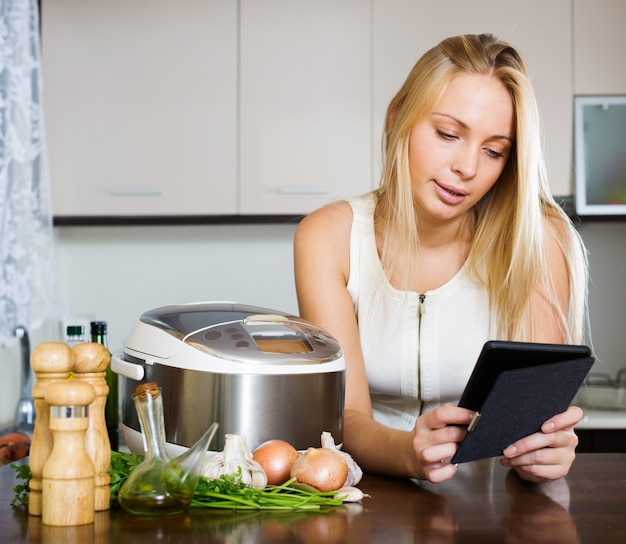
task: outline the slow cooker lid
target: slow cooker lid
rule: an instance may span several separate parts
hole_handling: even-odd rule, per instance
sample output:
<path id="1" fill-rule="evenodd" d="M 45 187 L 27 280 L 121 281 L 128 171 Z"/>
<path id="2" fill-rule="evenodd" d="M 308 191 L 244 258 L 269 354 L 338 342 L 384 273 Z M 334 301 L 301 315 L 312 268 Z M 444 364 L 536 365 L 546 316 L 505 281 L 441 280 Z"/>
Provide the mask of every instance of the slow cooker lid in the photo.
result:
<path id="1" fill-rule="evenodd" d="M 284 313 L 257 307 L 228 302 L 205 302 L 164 307 L 145 312 L 140 318 L 141 322 L 158 328 L 196 349 L 218 358 L 244 362 L 287 364 L 317 364 L 337 360 L 343 354 L 337 341 L 321 329 L 299 318 Z"/>
<path id="2" fill-rule="evenodd" d="M 145 323 L 167 331 L 179 338 L 187 336 L 207 327 L 232 321 L 240 321 L 252 315 L 265 314 L 281 315 L 286 317 L 288 314 L 258 307 L 230 302 L 202 302 L 174 305 L 157 308 L 146 312 L 141 315 L 140 320 Z"/>

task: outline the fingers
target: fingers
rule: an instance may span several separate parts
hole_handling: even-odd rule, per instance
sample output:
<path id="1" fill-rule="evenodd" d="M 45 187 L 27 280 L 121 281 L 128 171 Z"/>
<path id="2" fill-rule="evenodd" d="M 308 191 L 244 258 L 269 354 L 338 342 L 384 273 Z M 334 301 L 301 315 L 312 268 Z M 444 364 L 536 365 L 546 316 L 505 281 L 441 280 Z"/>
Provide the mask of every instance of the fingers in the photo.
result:
<path id="1" fill-rule="evenodd" d="M 506 448 L 503 453 L 505 457 L 500 460 L 501 464 L 515 469 L 522 478 L 531 481 L 539 482 L 557 479 L 567 474 L 575 458 L 575 449 L 578 443 L 578 438 L 572 429 L 546 433 L 539 432 L 525 438 Z"/>
<path id="2" fill-rule="evenodd" d="M 416 422 L 413 443 L 414 453 L 419 472 L 423 478 L 434 483 L 438 483 L 453 477 L 456 472 L 456 466 L 451 464 L 450 460 L 458 448 L 458 443 L 463 439 L 467 432 L 467 426 L 474 416 L 474 412 L 451 405 L 445 405 L 419 417 Z"/>
<path id="3" fill-rule="evenodd" d="M 457 473 L 457 465 L 449 463 L 449 459 L 444 459 L 435 464 L 424 466 L 424 479 L 425 479 L 432 483 L 440 483 L 452 478 Z"/>
<path id="4" fill-rule="evenodd" d="M 576 424 L 580 422 L 584 415 L 583 410 L 576 406 L 570 406 L 566 411 L 555 416 L 546 421 L 542 426 L 541 430 L 545 433 L 550 433 L 561 430 L 572 429 Z"/>
<path id="5" fill-rule="evenodd" d="M 446 404 L 427 413 L 419 417 L 416 422 L 416 428 L 428 430 L 437 429 L 452 425 L 468 425 L 474 416 L 475 412 L 449 404 Z"/>
<path id="6" fill-rule="evenodd" d="M 574 450 L 569 450 L 557 453 L 557 451 L 547 449 L 533 452 L 513 459 L 503 458 L 500 461 L 503 466 L 511 468 L 516 471 L 521 478 L 528 481 L 537 482 L 546 482 L 556 480 L 567 475 L 575 458 Z"/>
<path id="7" fill-rule="evenodd" d="M 574 431 L 574 427 L 582 418 L 584 414 L 580 408 L 573 406 L 566 411 L 551 418 L 542 425 L 541 432 L 535 433 L 516 442 L 505 449 L 503 453 L 504 457 L 500 461 L 502 465 L 513 468 L 521 478 L 529 481 L 538 482 L 550 481 L 563 477 L 568 473 L 575 458 L 575 450 L 578 443 L 578 438 Z"/>

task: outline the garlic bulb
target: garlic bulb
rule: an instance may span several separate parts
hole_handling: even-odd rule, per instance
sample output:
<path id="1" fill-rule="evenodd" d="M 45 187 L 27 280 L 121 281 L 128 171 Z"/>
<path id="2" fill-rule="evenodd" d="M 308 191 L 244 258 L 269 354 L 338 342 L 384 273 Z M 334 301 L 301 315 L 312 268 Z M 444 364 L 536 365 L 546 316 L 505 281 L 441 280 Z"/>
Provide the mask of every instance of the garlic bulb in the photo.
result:
<path id="1" fill-rule="evenodd" d="M 348 453 L 343 451 L 338 447 L 336 445 L 331 433 L 324 431 L 321 436 L 321 447 L 326 448 L 333 449 L 344 458 L 348 466 L 348 474 L 345 482 L 342 487 L 352 487 L 359 483 L 363 475 L 362 470 L 353 458 Z"/>
<path id="2" fill-rule="evenodd" d="M 236 475 L 240 475 L 240 481 L 256 489 L 263 489 L 267 484 L 267 477 L 264 470 L 259 463 L 253 460 L 252 454 L 247 444 L 245 436 L 229 434 L 226 434 L 224 450 L 210 457 L 205 463 L 203 469 L 204 476 L 210 479 L 215 479 L 225 474 Z"/>

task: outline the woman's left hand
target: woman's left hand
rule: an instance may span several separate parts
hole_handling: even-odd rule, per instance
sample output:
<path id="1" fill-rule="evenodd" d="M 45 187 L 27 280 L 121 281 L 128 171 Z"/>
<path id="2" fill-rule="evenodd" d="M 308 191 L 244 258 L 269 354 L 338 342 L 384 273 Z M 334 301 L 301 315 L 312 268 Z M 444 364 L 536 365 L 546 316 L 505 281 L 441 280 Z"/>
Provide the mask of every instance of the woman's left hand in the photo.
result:
<path id="1" fill-rule="evenodd" d="M 578 444 L 578 438 L 574 431 L 574 426 L 584 417 L 581 409 L 575 406 L 571 406 L 564 412 L 555 416 L 544 423 L 541 431 L 524 438 L 507 447 L 504 451 L 504 456 L 500 461 L 503 466 L 508 466 L 515 470 L 522 479 L 534 482 L 544 482 L 559 479 L 568 473 L 575 458 L 575 449 Z"/>

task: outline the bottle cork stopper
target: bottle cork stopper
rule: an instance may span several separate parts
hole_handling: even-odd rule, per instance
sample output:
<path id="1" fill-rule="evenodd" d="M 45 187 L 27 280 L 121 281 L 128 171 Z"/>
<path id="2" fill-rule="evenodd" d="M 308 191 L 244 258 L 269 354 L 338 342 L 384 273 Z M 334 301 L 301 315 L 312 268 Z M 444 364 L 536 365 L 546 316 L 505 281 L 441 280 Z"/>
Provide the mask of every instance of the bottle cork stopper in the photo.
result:
<path id="1" fill-rule="evenodd" d="M 87 342 L 75 345 L 71 348 L 71 352 L 73 364 L 73 369 L 75 373 L 89 373 L 102 372 L 106 371 L 110 361 L 110 356 L 109 352 L 105 346 L 99 343 L 93 342 Z"/>
<path id="2" fill-rule="evenodd" d="M 36 373 L 40 372 L 45 373 L 70 373 L 72 362 L 70 348 L 65 343 L 59 342 L 44 342 L 35 347 L 31 354 L 30 362 L 33 370 Z"/>
<path id="3" fill-rule="evenodd" d="M 95 398 L 95 391 L 92 385 L 86 382 L 74 380 L 61 380 L 51 383 L 47 388 L 45 394 L 45 399 L 48 404 L 54 406 L 87 406 L 91 404 Z"/>
<path id="4" fill-rule="evenodd" d="M 155 382 L 150 382 L 142 384 L 135 387 L 133 397 L 140 400 L 144 400 L 150 397 L 153 398 L 157 397 L 160 393 L 161 390 Z"/>

